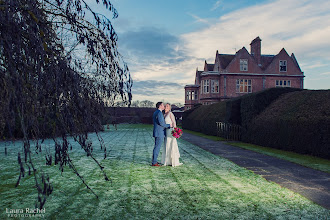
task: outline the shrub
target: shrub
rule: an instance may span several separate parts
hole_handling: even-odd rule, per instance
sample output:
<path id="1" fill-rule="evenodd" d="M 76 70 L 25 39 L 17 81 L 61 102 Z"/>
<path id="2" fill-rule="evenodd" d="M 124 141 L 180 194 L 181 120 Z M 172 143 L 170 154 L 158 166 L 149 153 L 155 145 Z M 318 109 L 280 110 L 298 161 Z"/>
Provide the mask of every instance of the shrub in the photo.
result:
<path id="1" fill-rule="evenodd" d="M 284 95 L 271 104 L 266 110 L 252 120 L 250 124 L 247 127 L 246 139 L 252 143 L 264 146 L 286 150 L 304 154 L 308 154 L 329 159 L 330 157 L 330 90 L 321 90 L 317 91 L 301 91 L 289 93 Z"/>
<path id="2" fill-rule="evenodd" d="M 183 119 L 182 124 L 183 128 L 199 132 L 210 135 L 217 135 L 217 133 L 216 122 L 225 120 L 226 112 L 226 103 L 224 102 L 219 102 L 219 103 L 208 105 L 199 106 L 190 110 L 186 111 L 183 115 Z"/>
<path id="3" fill-rule="evenodd" d="M 297 91 L 301 91 L 301 89 L 291 88 L 271 88 L 266 90 L 254 93 L 240 97 L 241 101 L 240 114 L 241 118 L 242 126 L 245 127 L 250 123 L 250 121 L 264 110 L 275 100 L 283 94 L 292 92 Z"/>
<path id="4" fill-rule="evenodd" d="M 223 121 L 243 126 L 242 133 L 242 140 L 248 142 L 263 146 L 286 150 L 304 154 L 308 154 L 330 159 L 330 90 L 305 90 L 290 88 L 273 88 L 262 91 L 215 104 L 206 106 L 200 106 L 185 112 L 183 118 L 183 128 L 199 132 L 210 135 L 217 135 L 216 122 Z"/>

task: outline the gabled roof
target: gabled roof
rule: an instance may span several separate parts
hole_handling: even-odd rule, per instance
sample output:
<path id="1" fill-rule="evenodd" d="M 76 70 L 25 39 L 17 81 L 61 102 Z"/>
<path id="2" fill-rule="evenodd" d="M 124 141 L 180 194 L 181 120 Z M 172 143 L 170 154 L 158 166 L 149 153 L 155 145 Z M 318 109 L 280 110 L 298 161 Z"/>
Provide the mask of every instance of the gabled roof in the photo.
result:
<path id="1" fill-rule="evenodd" d="M 261 69 L 265 70 L 270 64 L 273 60 L 275 56 L 276 55 L 261 55 Z"/>
<path id="2" fill-rule="evenodd" d="M 197 82 L 200 82 L 201 73 L 205 71 L 198 71 L 198 69 L 196 69 L 195 83 L 196 85 L 200 84 Z"/>
<path id="3" fill-rule="evenodd" d="M 226 69 L 226 68 L 231 61 L 235 58 L 235 55 L 225 54 L 218 54 L 218 58 L 220 62 L 221 69 Z"/>
<path id="4" fill-rule="evenodd" d="M 300 71 L 301 71 L 300 67 L 293 53 L 291 54 L 291 58 L 292 58 L 294 63 L 297 67 L 299 70 Z"/>
<path id="5" fill-rule="evenodd" d="M 216 64 L 208 64 L 206 60 L 205 59 L 204 67 L 204 71 L 213 71 L 214 69 L 214 65 Z"/>
<path id="6" fill-rule="evenodd" d="M 242 47 L 241 49 L 236 52 L 236 54 L 219 54 L 217 49 L 217 52 L 216 50 L 215 64 L 208 64 L 206 60 L 205 61 L 204 67 L 204 71 L 200 71 L 196 70 L 196 78 L 200 79 L 200 77 L 202 72 L 209 72 L 216 71 L 220 72 L 227 69 L 231 62 L 234 62 L 235 57 L 240 53 L 245 53 L 252 57 L 254 61 L 257 59 L 254 56 L 249 53 L 245 47 Z M 256 64 L 262 71 L 265 71 L 271 64 L 274 60 L 278 56 L 282 53 L 287 53 L 286 51 L 283 47 L 280 52 L 278 54 L 274 55 L 268 55 L 264 54 L 264 55 L 260 54 L 260 63 L 255 62 Z M 292 53 L 291 58 L 296 66 L 301 71 L 298 63 L 294 55 Z M 256 43 L 262 40 L 260 38 L 258 35 L 251 43 L 252 44 Z"/>
<path id="7" fill-rule="evenodd" d="M 274 55 L 273 56 L 270 63 L 269 62 L 267 66 L 265 65 L 263 65 L 265 71 L 266 69 L 266 72 L 268 67 L 269 67 L 271 63 L 275 61 L 281 54 L 283 54 L 287 55 L 287 57 L 289 57 L 290 59 L 290 57 L 284 48 L 282 48 L 278 54 Z"/>
<path id="8" fill-rule="evenodd" d="M 214 69 L 214 65 L 216 64 L 207 64 L 207 70 L 209 71 L 213 71 Z"/>

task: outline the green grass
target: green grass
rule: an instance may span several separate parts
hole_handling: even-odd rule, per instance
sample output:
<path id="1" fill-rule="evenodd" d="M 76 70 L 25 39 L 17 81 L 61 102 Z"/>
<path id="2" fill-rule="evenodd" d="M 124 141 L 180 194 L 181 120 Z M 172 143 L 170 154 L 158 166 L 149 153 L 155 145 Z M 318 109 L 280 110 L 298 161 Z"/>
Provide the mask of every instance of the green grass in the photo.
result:
<path id="1" fill-rule="evenodd" d="M 216 136 L 208 135 L 202 133 L 189 130 L 186 130 L 185 128 L 184 132 L 187 133 L 188 133 L 202 137 L 212 140 L 217 141 L 225 141 L 225 139 L 221 137 Z"/>
<path id="2" fill-rule="evenodd" d="M 118 125 L 117 131 L 112 128 L 101 133 L 109 153 L 109 158 L 103 159 L 102 151 L 98 149 L 95 135 L 90 136 L 95 144 L 94 153 L 104 167 L 106 172 L 112 179 L 112 183 L 103 181 L 101 172 L 92 160 L 86 157 L 76 144 L 72 144 L 74 148 L 70 153 L 75 165 L 92 189 L 99 195 L 99 199 L 92 195 L 75 175 L 67 168 L 61 176 L 57 166 L 43 166 L 43 155 L 34 155 L 35 161 L 43 167 L 43 171 L 49 174 L 55 190 L 48 199 L 45 206 L 46 211 L 45 218 L 50 219 L 325 219 L 329 217 L 330 211 L 312 202 L 300 195 L 266 180 L 250 171 L 240 167 L 225 159 L 210 153 L 179 138 L 180 159 L 183 165 L 178 167 L 150 167 L 151 158 L 154 141 L 152 137 L 152 127 L 141 125 Z M 0 219 L 8 219 L 4 209 L 34 208 L 37 193 L 33 186 L 33 178 L 24 178 L 19 187 L 14 188 L 18 174 L 17 151 L 21 149 L 20 143 L 10 147 L 8 156 L 3 156 L 4 148 L 0 143 L 0 180 L 0 211 Z M 51 142 L 45 142 L 43 146 L 52 149 Z"/>
<path id="3" fill-rule="evenodd" d="M 250 150 L 267 155 L 275 157 L 289 161 L 307 167 L 325 172 L 330 173 L 330 161 L 326 159 L 321 158 L 308 155 L 304 155 L 292 152 L 277 149 L 266 147 L 251 144 L 242 142 L 227 142 L 227 144 L 238 147 Z M 217 141 L 226 141 L 225 139 L 220 137 L 214 136 L 205 135 L 205 134 L 188 130 L 183 131 L 189 133 L 212 140 Z"/>

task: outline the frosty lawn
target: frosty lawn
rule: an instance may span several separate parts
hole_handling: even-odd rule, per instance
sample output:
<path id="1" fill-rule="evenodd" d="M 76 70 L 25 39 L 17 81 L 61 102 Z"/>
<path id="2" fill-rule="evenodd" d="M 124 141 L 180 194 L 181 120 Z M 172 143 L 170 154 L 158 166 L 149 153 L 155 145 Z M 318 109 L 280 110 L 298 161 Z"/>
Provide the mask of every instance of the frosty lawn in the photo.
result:
<path id="1" fill-rule="evenodd" d="M 74 148 L 70 156 L 75 159 L 75 163 L 78 169 L 93 190 L 99 195 L 99 200 L 87 190 L 78 178 L 67 168 L 61 177 L 57 166 L 48 167 L 44 166 L 43 170 L 50 175 L 54 188 L 54 192 L 48 199 L 45 206 L 46 211 L 45 218 L 68 219 L 130 219 L 134 218 L 141 219 L 235 219 L 328 219 L 330 212 L 299 195 L 266 180 L 222 158 L 207 152 L 183 140 L 179 140 L 179 147 L 181 155 L 181 161 L 185 165 L 178 167 L 150 167 L 151 157 L 154 141 L 152 137 L 152 127 L 147 125 L 119 125 L 117 132 L 112 127 L 101 134 L 109 151 L 109 158 L 103 160 L 103 155 L 98 146 L 95 136 L 91 135 L 94 144 L 95 153 L 105 168 L 108 176 L 112 178 L 112 183 L 104 181 L 103 176 L 96 164 L 89 158 L 85 157 L 77 145 L 73 143 Z M 8 156 L 4 156 L 4 143 L 1 143 L 0 150 L 1 171 L 0 176 L 0 219 L 7 218 L 6 209 L 18 209 L 33 208 L 37 195 L 36 191 L 33 187 L 34 181 L 32 176 L 25 177 L 18 188 L 14 188 L 19 172 L 17 161 L 17 151 L 22 147 L 18 142 L 13 146 L 8 147 Z M 40 156 L 35 154 L 35 159 L 44 164 L 44 151 Z M 51 151 L 53 146 L 46 141 L 43 146 Z"/>

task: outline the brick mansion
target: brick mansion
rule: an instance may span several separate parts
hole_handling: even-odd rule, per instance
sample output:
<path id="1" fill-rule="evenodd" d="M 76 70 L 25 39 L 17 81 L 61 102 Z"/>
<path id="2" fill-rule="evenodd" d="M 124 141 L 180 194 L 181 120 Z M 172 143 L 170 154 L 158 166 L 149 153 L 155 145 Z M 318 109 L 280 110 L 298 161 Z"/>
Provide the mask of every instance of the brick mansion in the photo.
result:
<path id="1" fill-rule="evenodd" d="M 251 48 L 249 53 L 245 47 L 237 51 L 236 54 L 219 54 L 217 50 L 214 64 L 209 64 L 205 61 L 203 72 L 196 69 L 195 84 L 185 86 L 185 110 L 192 108 L 195 104 L 200 103 L 204 105 L 212 104 L 217 102 L 273 87 L 290 87 L 303 89 L 303 84 L 304 74 L 301 70 L 293 52 L 290 57 L 284 48 L 276 55 L 261 55 L 261 40 L 258 36 L 250 44 Z"/>

